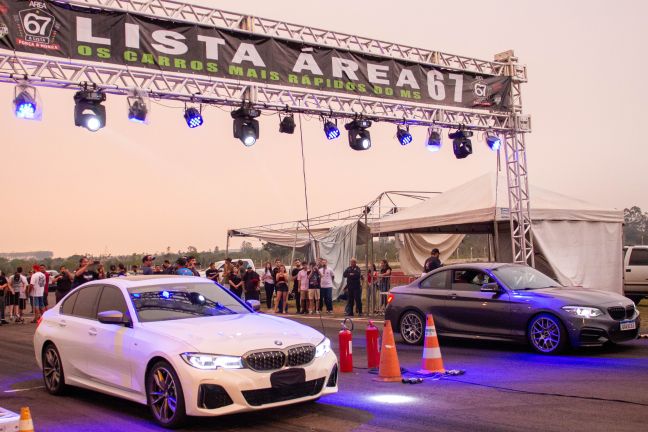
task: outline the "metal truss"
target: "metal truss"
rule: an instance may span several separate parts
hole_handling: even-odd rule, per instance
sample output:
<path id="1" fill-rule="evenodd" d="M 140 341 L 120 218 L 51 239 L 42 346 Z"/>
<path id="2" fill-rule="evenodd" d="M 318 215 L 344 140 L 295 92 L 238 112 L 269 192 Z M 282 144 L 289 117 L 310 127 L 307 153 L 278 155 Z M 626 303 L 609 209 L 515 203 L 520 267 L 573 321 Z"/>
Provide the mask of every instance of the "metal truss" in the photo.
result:
<path id="1" fill-rule="evenodd" d="M 513 262 L 535 266 L 532 226 L 530 214 L 530 203 L 526 151 L 525 134 L 513 132 L 505 135 L 505 153 L 509 203 L 509 214 L 512 248 Z"/>
<path id="2" fill-rule="evenodd" d="M 255 107 L 265 110 L 283 110 L 287 108 L 294 112 L 345 118 L 361 115 L 375 120 L 399 123 L 406 119 L 409 124 L 427 126 L 434 125 L 450 128 L 463 126 L 478 130 L 510 131 L 516 128 L 511 112 L 490 112 L 451 108 L 382 99 L 314 91 L 283 86 L 274 86 L 245 81 L 177 73 L 103 63 L 93 63 L 76 60 L 66 60 L 37 55 L 0 51 L 0 82 L 14 83 L 24 81 L 36 86 L 77 89 L 85 83 L 94 84 L 107 93 L 125 95 L 138 91 L 148 93 L 151 98 L 220 105 L 239 106 L 246 97 L 246 92 L 252 87 L 256 88 Z"/>
<path id="3" fill-rule="evenodd" d="M 503 62 L 484 60 L 398 44 L 374 39 L 264 18 L 247 16 L 242 14 L 224 11 L 218 9 L 190 4 L 175 0 L 57 0 L 58 2 L 84 6 L 96 7 L 102 9 L 125 11 L 173 21 L 205 25 L 236 30 L 249 29 L 256 33 L 273 37 L 358 52 L 441 66 L 446 68 L 495 76 L 511 76 L 509 65 Z M 527 78 L 526 68 L 519 65 L 513 72 L 515 77 L 525 82 Z"/>

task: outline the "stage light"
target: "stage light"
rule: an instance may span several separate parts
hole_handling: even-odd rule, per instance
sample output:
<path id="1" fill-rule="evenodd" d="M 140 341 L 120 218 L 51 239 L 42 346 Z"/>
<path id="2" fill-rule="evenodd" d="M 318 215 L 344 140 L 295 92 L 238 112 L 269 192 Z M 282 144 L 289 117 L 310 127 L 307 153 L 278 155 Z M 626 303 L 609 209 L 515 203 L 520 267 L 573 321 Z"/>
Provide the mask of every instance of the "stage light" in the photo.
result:
<path id="1" fill-rule="evenodd" d="M 338 138 L 340 135 L 340 131 L 337 126 L 337 124 L 329 120 L 324 123 L 324 131 L 326 136 L 328 140 L 332 140 Z"/>
<path id="2" fill-rule="evenodd" d="M 148 112 L 148 108 L 144 100 L 141 97 L 137 96 L 128 98 L 129 107 L 128 116 L 129 120 L 139 123 L 145 123 L 147 118 Z"/>
<path id="3" fill-rule="evenodd" d="M 194 107 L 189 108 L 185 109 L 184 118 L 189 128 L 195 128 L 203 125 L 204 121 L 200 110 Z"/>
<path id="4" fill-rule="evenodd" d="M 13 105 L 14 103 L 14 112 L 17 118 L 31 120 L 38 119 L 37 110 L 37 96 L 35 87 L 24 85 L 19 85 L 15 88 Z"/>
<path id="5" fill-rule="evenodd" d="M 349 144 L 352 149 L 358 151 L 368 150 L 371 146 L 371 140 L 370 133 L 367 129 L 371 126 L 372 122 L 370 120 L 362 119 L 356 119 L 351 122 L 346 124 L 345 128 L 348 132 Z"/>
<path id="6" fill-rule="evenodd" d="M 472 144 L 469 138 L 473 136 L 473 132 L 462 129 L 460 129 L 455 132 L 448 135 L 450 139 L 453 139 L 453 150 L 455 155 L 457 159 L 463 159 L 472 154 Z"/>
<path id="7" fill-rule="evenodd" d="M 283 118 L 280 123 L 280 127 L 279 129 L 280 133 L 293 134 L 295 130 L 296 126 L 293 115 L 289 114 L 284 117 Z"/>
<path id="8" fill-rule="evenodd" d="M 242 107 L 232 112 L 231 115 L 234 120 L 233 125 L 233 132 L 234 138 L 238 138 L 247 147 L 254 145 L 258 139 L 260 134 L 259 125 L 258 121 L 254 119 L 260 116 L 260 111 L 256 109 Z"/>
<path id="9" fill-rule="evenodd" d="M 487 144 L 492 151 L 498 151 L 501 147 L 501 140 L 498 136 L 491 133 L 490 133 L 486 136 L 486 140 Z"/>
<path id="10" fill-rule="evenodd" d="M 74 97 L 75 103 L 75 126 L 83 127 L 90 131 L 95 132 L 106 126 L 106 112 L 105 108 L 102 104 L 106 99 L 105 93 L 98 89 L 90 90 L 86 88 L 77 92 Z"/>
<path id="11" fill-rule="evenodd" d="M 442 144 L 442 137 L 440 131 L 431 127 L 428 132 L 428 137 L 425 144 L 427 150 L 431 152 L 436 152 L 440 151 Z"/>
<path id="12" fill-rule="evenodd" d="M 409 131 L 409 125 L 405 128 L 399 126 L 397 129 L 397 138 L 401 145 L 405 146 L 406 145 L 410 144 L 412 141 L 412 136 Z"/>

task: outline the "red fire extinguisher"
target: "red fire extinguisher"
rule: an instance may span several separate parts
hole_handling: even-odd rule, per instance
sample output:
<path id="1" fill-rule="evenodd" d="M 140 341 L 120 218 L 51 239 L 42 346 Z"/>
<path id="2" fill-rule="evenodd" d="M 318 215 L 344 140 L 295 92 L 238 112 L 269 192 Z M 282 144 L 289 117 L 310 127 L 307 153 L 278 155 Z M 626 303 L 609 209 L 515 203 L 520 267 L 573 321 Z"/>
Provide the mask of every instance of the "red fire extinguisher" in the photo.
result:
<path id="1" fill-rule="evenodd" d="M 353 372 L 352 347 L 352 338 L 353 324 L 352 320 L 346 318 L 342 323 L 342 327 L 339 333 L 340 364 L 340 372 Z M 346 324 L 347 320 L 350 322 L 351 330 L 348 329 Z"/>
<path id="2" fill-rule="evenodd" d="M 378 328 L 374 326 L 373 321 L 370 320 L 368 325 L 366 329 L 366 336 L 367 358 L 368 368 L 378 368 L 380 361 L 380 336 Z"/>

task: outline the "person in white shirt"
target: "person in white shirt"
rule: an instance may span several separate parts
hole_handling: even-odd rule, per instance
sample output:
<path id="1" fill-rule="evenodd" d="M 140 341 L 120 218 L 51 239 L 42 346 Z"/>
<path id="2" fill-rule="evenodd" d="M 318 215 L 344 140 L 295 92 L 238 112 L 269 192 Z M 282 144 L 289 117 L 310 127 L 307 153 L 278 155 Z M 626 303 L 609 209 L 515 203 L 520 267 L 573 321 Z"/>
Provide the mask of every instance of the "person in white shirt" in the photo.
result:
<path id="1" fill-rule="evenodd" d="M 18 267 L 15 274 L 10 279 L 10 285 L 13 292 L 13 313 L 16 323 L 24 322 L 22 316 L 26 306 L 26 295 L 28 283 L 27 278 L 22 273 L 22 267 Z"/>
<path id="2" fill-rule="evenodd" d="M 320 265 L 321 285 L 320 294 L 321 292 L 319 308 L 321 312 L 323 304 L 325 305 L 327 310 L 327 314 L 333 314 L 332 297 L 334 275 L 333 271 L 327 266 L 327 260 L 322 258 Z"/>
<path id="3" fill-rule="evenodd" d="M 301 309 L 300 307 L 301 314 L 308 314 L 308 293 L 309 285 L 307 265 L 304 265 L 297 275 L 298 287 L 300 293 Z"/>
<path id="4" fill-rule="evenodd" d="M 32 285 L 31 296 L 33 300 L 34 316 L 32 323 L 36 323 L 44 311 L 44 301 L 43 297 L 45 292 L 46 278 L 44 274 L 40 270 L 40 265 L 34 265 L 33 268 L 34 272 L 31 277 L 30 282 L 31 287 Z"/>

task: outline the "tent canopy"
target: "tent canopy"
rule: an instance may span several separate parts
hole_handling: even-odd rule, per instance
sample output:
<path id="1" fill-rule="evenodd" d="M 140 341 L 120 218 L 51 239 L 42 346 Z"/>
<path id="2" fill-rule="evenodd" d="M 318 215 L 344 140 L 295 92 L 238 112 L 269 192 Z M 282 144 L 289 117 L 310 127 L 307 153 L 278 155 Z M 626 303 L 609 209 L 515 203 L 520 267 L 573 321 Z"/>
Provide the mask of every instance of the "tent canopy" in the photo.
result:
<path id="1" fill-rule="evenodd" d="M 386 216 L 370 224 L 373 233 L 437 232 L 492 233 L 494 221 L 509 221 L 509 215 L 507 182 L 504 175 L 486 174 L 394 214 Z M 584 201 L 531 185 L 528 186 L 531 199 L 531 217 L 532 221 L 550 220 L 589 221 L 619 223 L 623 223 L 623 212 L 604 208 Z"/>
<path id="2" fill-rule="evenodd" d="M 572 285 L 618 292 L 622 292 L 622 234 L 623 212 L 605 208 L 529 184 L 532 226 L 536 253 L 536 266 L 565 285 Z M 405 233 L 401 255 L 409 258 L 410 268 L 422 268 L 422 262 L 430 252 L 421 249 L 420 244 L 438 247 L 443 255 L 453 252 L 444 249 L 444 245 L 456 245 L 460 235 L 468 233 L 494 234 L 496 225 L 499 239 L 496 246 L 498 261 L 512 262 L 507 183 L 504 175 L 486 174 L 455 188 L 392 215 L 388 215 L 370 225 L 373 234 Z M 455 236 L 430 236 L 425 233 L 447 233 Z M 444 241 L 437 245 L 435 238 Z"/>

